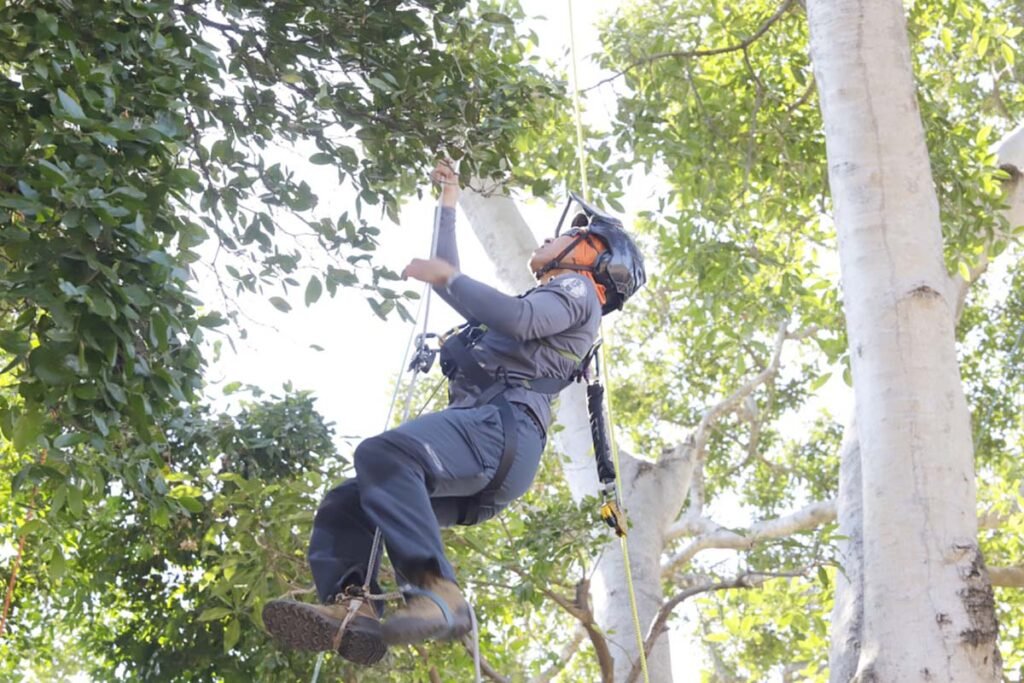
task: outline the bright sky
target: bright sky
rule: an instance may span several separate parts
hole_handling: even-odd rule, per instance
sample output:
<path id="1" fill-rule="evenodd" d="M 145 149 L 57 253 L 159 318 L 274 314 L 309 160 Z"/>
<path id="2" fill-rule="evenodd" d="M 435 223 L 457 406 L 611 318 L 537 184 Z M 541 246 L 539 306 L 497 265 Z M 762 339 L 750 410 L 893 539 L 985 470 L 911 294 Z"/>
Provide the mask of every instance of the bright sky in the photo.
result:
<path id="1" fill-rule="evenodd" d="M 395 377 L 401 365 L 411 326 L 395 318 L 385 323 L 373 314 L 360 292 L 342 290 L 334 300 L 326 296 L 309 309 L 303 304 L 303 291 L 309 271 L 288 298 L 294 310 L 286 314 L 280 313 L 265 300 L 279 291 L 268 291 L 264 297 L 240 296 L 232 305 L 244 314 L 249 336 L 246 341 L 235 339 L 237 354 L 225 343 L 220 359 L 211 364 L 209 393 L 216 399 L 225 383 L 239 381 L 279 393 L 285 381 L 316 394 L 319 411 L 334 424 L 339 437 L 366 437 L 383 430 Z M 429 254 L 434 202 L 429 199 L 405 206 L 400 224 L 384 230 L 376 260 L 398 273 L 410 258 Z M 542 53 L 566 66 L 569 47 L 567 1 L 522 0 L 527 16 L 547 16 L 530 22 L 539 35 Z M 577 46 L 580 52 L 579 75 L 583 88 L 605 76 L 584 56 L 598 46 L 595 22 L 621 4 L 613 0 L 576 1 L 573 8 Z M 460 215 L 459 240 L 463 271 L 497 287 L 489 260 Z M 671 640 L 675 683 L 699 682 L 700 650 L 675 628 Z M 522 210 L 539 240 L 553 232 L 561 207 L 531 203 Z M 319 181 L 316 171 L 306 171 L 328 215 L 348 209 L 336 188 Z M 431 329 L 444 330 L 460 321 L 441 300 L 434 300 L 431 311 Z M 612 100 L 591 100 L 587 105 L 587 123 L 598 124 L 614 110 Z M 203 300 L 220 301 L 210 274 L 200 273 L 199 290 Z M 282 150 L 283 161 L 296 169 L 310 168 L 305 159 L 310 154 L 294 150 Z M 627 209 L 642 204 L 643 198 L 624 198 Z M 310 345 L 322 346 L 323 351 L 315 351 Z"/>

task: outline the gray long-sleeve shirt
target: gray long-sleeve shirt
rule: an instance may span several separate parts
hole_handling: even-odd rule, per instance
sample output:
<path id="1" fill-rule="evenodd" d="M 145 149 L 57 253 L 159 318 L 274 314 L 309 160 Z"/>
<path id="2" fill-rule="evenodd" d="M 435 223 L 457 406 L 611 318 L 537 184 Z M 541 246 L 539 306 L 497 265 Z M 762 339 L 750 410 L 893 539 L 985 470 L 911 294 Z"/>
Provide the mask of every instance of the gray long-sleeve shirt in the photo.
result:
<path id="1" fill-rule="evenodd" d="M 542 377 L 568 378 L 578 364 L 566 355 L 583 357 L 597 338 L 601 317 L 601 307 L 592 283 L 582 275 L 571 273 L 560 275 L 519 297 L 510 296 L 465 275 L 459 275 L 447 288 L 435 287 L 435 291 L 464 318 L 487 325 L 487 331 L 473 349 L 474 356 L 490 375 L 502 367 L 510 380 L 529 380 Z M 455 232 L 455 209 L 442 207 L 435 255 L 459 268 L 459 260 Z M 507 400 L 527 405 L 546 427 L 550 422 L 552 396 L 517 387 L 506 391 Z M 459 373 L 450 384 L 450 407 L 472 407 L 480 391 Z"/>

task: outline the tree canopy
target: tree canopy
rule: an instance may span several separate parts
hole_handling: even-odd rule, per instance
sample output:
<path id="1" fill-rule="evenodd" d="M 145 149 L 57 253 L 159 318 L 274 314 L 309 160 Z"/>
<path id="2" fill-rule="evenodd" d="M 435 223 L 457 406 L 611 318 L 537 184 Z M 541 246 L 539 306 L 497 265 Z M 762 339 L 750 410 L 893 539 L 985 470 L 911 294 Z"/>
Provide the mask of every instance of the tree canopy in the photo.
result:
<path id="1" fill-rule="evenodd" d="M 260 608 L 270 598 L 309 586 L 303 551 L 320 492 L 349 473 L 349 451 L 307 392 L 243 390 L 237 410 L 214 410 L 203 395 L 207 340 L 242 333 L 231 305 L 196 298 L 194 269 L 215 268 L 227 297 L 259 295 L 287 313 L 284 291 L 300 290 L 309 304 L 328 292 L 360 291 L 379 315 L 409 316 L 395 274 L 374 259 L 377 241 L 439 154 L 461 160 L 463 178 L 492 177 L 548 199 L 579 185 L 564 68 L 541 61 L 530 19 L 514 1 L 317 2 L 28 0 L 0 5 L 0 458 L 4 577 L 18 567 L 16 596 L 0 647 L 2 676 L 52 678 L 85 671 L 95 680 L 290 680 L 312 675 L 314 658 L 278 650 L 260 627 Z M 698 435 L 698 464 L 655 556 L 663 571 L 648 586 L 665 600 L 688 596 L 686 618 L 673 620 L 702 650 L 700 680 L 827 680 L 829 615 L 838 565 L 834 502 L 845 419 L 831 406 L 850 378 L 821 118 L 802 4 L 793 0 L 723 3 L 632 0 L 604 20 L 593 59 L 610 75 L 583 95 L 614 102 L 609 125 L 585 130 L 597 203 L 643 208 L 634 226 L 649 255 L 649 287 L 614 324 L 612 411 L 633 455 L 651 467 L 690 435 Z M 998 168 L 992 145 L 1024 117 L 1023 8 L 1012 1 L 921 0 L 908 4 L 908 24 L 931 163 L 921 177 L 939 190 L 948 268 L 971 284 L 958 327 L 963 378 L 974 421 L 983 548 L 990 566 L 1020 569 L 1024 464 L 1021 231 L 1002 216 L 1008 172 Z M 594 519 L 594 500 L 572 498 L 554 447 L 533 490 L 496 523 L 445 532 L 454 563 L 481 617 L 483 654 L 496 680 L 599 680 L 608 637 L 595 622 L 590 583 L 612 537 Z M 464 680 L 472 666 L 464 646 L 453 644 L 393 652 L 386 666 L 363 672 L 329 656 L 323 676 L 353 680 Z M 1005 670 L 1024 667 L 1020 586 L 996 589 Z M 329 216 L 311 187 L 311 174 L 335 173 L 348 210 Z M 776 535 L 769 524 L 815 504 L 825 520 Z M 307 162 L 282 163 L 282 148 Z"/>

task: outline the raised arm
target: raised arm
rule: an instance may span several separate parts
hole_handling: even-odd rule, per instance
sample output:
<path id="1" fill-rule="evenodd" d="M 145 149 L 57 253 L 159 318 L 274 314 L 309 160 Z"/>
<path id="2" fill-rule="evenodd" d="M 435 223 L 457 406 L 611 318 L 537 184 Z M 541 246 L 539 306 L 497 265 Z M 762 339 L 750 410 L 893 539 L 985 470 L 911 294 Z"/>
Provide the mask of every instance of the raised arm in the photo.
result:
<path id="1" fill-rule="evenodd" d="M 447 163 L 440 161 L 431 175 L 432 180 L 441 185 L 441 206 L 435 210 L 440 214 L 434 218 L 438 221 L 438 231 L 434 257 L 450 264 L 454 271 L 458 271 L 460 264 L 455 230 L 456 208 L 460 190 L 457 175 Z M 433 290 L 458 313 L 467 319 L 472 316 L 458 304 L 445 288 L 442 282 L 442 286 L 432 285 Z"/>
<path id="2" fill-rule="evenodd" d="M 487 285 L 457 272 L 449 281 L 447 288 L 449 296 L 474 319 L 501 333 L 518 340 L 537 339 L 557 334 L 588 318 L 591 302 L 588 296 L 590 286 L 579 275 L 568 275 L 536 289 L 522 297 L 509 296 Z"/>

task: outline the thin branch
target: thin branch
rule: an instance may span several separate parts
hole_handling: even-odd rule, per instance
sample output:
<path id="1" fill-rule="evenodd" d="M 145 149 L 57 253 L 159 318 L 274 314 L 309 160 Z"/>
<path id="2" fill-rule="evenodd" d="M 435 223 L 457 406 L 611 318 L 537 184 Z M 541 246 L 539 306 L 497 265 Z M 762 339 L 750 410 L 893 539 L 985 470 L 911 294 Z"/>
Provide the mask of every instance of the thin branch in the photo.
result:
<path id="1" fill-rule="evenodd" d="M 644 645 L 644 653 L 649 656 L 659 637 L 668 630 L 667 622 L 675 608 L 684 601 L 696 595 L 703 593 L 738 588 L 752 588 L 760 586 L 769 579 L 778 578 L 793 578 L 806 576 L 806 571 L 794 572 L 767 573 L 753 572 L 747 572 L 739 575 L 732 580 L 714 583 L 705 583 L 682 591 L 664 603 L 659 610 L 646 635 Z M 626 679 L 626 683 L 635 683 L 641 672 L 639 658 L 633 665 L 629 674 Z"/>
<path id="2" fill-rule="evenodd" d="M 988 571 L 991 583 L 993 587 L 1014 588 L 1024 588 L 1024 566 L 1013 566 L 1009 567 L 989 567 Z"/>
<path id="3" fill-rule="evenodd" d="M 610 683 L 613 679 L 614 673 L 614 662 L 606 639 L 595 621 L 589 604 L 579 604 L 579 600 L 571 600 L 545 587 L 537 586 L 540 592 L 578 621 L 585 630 L 594 648 L 602 674 L 602 682 Z M 529 578 L 528 573 L 519 567 L 503 562 L 497 557 L 469 541 L 464 537 L 460 537 L 460 541 L 491 561 L 523 578 Z M 584 594 L 589 583 L 584 582 Z M 577 595 L 581 592 L 577 587 Z"/>
<path id="4" fill-rule="evenodd" d="M 812 75 L 808 82 L 806 89 L 798 99 L 786 107 L 786 114 L 791 113 L 806 103 L 815 90 L 816 84 L 815 77 Z"/>
<path id="5" fill-rule="evenodd" d="M 1024 218 L 1024 212 L 1019 207 L 1024 205 L 1024 183 L 1021 178 L 1018 158 L 1007 158 L 1008 151 L 1020 147 L 1019 142 L 1013 142 L 1014 138 L 1024 136 L 1024 128 L 1019 128 L 1000 142 L 997 151 L 997 162 L 1002 169 L 1010 172 L 1010 177 L 1002 183 L 1008 208 L 1003 211 L 1011 228 L 1015 227 L 1015 204 Z M 965 305 L 967 295 L 971 286 L 988 268 L 990 261 L 988 254 L 993 243 L 998 240 L 1006 240 L 1010 237 L 999 231 L 984 241 L 984 249 L 978 262 L 969 272 L 969 276 L 966 280 L 959 272 L 950 277 L 956 299 L 955 322 L 959 322 Z"/>
<path id="6" fill-rule="evenodd" d="M 776 374 L 779 368 L 782 349 L 784 342 L 791 337 L 787 332 L 786 323 L 782 322 L 779 327 L 775 340 L 771 359 L 762 371 L 734 392 L 728 397 L 710 408 L 706 409 L 702 418 L 696 429 L 693 437 L 696 456 L 699 460 L 703 460 L 703 454 L 713 426 L 718 420 L 737 406 L 758 387 Z"/>
<path id="7" fill-rule="evenodd" d="M 718 526 L 714 531 L 700 535 L 681 550 L 662 563 L 662 572 L 668 572 L 690 561 L 700 551 L 712 548 L 723 549 L 746 550 L 761 542 L 788 536 L 813 529 L 836 519 L 836 500 L 827 500 L 813 503 L 802 509 L 785 516 L 756 522 L 747 529 L 739 532 Z M 668 538 L 680 535 L 675 524 L 668 532 Z M 715 524 L 708 519 L 704 525 Z"/>
<path id="8" fill-rule="evenodd" d="M 511 683 L 511 679 L 502 675 L 487 662 L 481 654 L 480 657 L 480 669 L 482 674 L 496 683 Z M 468 654 L 473 657 L 475 652 L 472 639 L 467 636 L 463 636 L 462 643 Z"/>
<path id="9" fill-rule="evenodd" d="M 418 645 L 413 645 L 414 649 L 424 662 L 429 668 L 428 673 L 430 683 L 443 683 L 439 673 L 436 668 L 430 663 L 428 651 L 425 647 Z"/>
<path id="10" fill-rule="evenodd" d="M 582 626 L 578 626 L 575 630 L 571 639 L 563 648 L 559 654 L 557 661 L 544 671 L 529 681 L 529 683 L 548 683 L 568 665 L 578 651 L 586 634 L 585 630 Z"/>
<path id="11" fill-rule="evenodd" d="M 717 48 L 669 51 L 652 54 L 634 62 L 612 75 L 582 90 L 582 92 L 587 92 L 604 84 L 618 79 L 634 69 L 664 58 L 698 58 L 707 57 L 745 50 L 765 34 L 794 4 L 794 0 L 784 0 L 773 15 L 764 21 L 754 33 L 736 44 Z"/>

